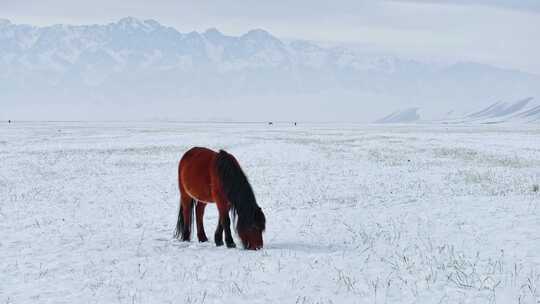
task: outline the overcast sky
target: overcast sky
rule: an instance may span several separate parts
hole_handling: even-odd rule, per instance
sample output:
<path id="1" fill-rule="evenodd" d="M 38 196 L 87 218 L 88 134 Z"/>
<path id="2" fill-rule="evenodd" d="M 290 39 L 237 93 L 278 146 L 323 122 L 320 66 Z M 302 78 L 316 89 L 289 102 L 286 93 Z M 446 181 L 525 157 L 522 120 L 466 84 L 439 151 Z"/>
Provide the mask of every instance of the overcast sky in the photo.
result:
<path id="1" fill-rule="evenodd" d="M 132 16 L 144 19 L 151 18 L 184 32 L 195 30 L 200 31 L 214 27 L 228 34 L 241 34 L 253 28 L 262 28 L 281 38 L 295 38 L 333 42 L 343 42 L 414 58 L 449 61 L 464 60 L 481 62 L 540 74 L 540 0 L 417 0 L 375 1 L 355 0 L 333 1 L 310 0 L 286 1 L 282 0 L 266 1 L 240 0 L 231 1 L 125 0 L 100 0 L 84 1 L 62 0 L 0 0 L 0 18 L 6 18 L 15 23 L 26 23 L 40 25 L 63 23 L 83 24 L 112 22 L 126 16 Z"/>

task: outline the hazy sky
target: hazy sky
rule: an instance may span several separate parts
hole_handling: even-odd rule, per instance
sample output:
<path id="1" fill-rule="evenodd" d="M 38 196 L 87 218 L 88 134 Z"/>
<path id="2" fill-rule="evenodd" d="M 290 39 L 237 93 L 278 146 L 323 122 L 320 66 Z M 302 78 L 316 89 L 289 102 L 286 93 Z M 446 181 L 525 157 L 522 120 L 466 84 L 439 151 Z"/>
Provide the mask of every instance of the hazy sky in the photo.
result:
<path id="1" fill-rule="evenodd" d="M 213 26 L 228 34 L 241 34 L 252 28 L 262 28 L 281 38 L 299 38 L 312 40 L 348 43 L 411 57 L 438 60 L 469 60 L 532 72 L 540 75 L 540 0 L 423 0 L 369 1 L 359 0 L 327 1 L 313 0 L 285 1 L 281 0 L 269 1 L 238 0 L 232 1 L 124 0 L 100 0 L 84 1 L 62 0 L 0 0 L 0 18 L 10 19 L 13 23 L 27 23 L 39 25 L 47 25 L 57 23 L 72 23 L 79 24 L 112 22 L 126 16 L 132 16 L 144 19 L 151 18 L 184 32 L 194 30 L 202 31 Z"/>

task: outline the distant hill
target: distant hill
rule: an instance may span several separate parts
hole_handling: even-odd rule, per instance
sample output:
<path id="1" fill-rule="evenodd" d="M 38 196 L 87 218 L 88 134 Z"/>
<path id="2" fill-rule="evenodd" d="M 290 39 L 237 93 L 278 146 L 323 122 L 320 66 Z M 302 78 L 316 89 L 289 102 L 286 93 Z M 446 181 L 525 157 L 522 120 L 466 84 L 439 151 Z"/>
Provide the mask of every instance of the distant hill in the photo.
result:
<path id="1" fill-rule="evenodd" d="M 412 122 L 435 123 L 454 123 L 481 124 L 504 123 L 540 123 L 540 102 L 531 97 L 511 102 L 497 102 L 479 110 L 462 116 L 457 116 L 452 112 L 446 113 L 446 117 L 435 117 L 425 116 L 421 117 L 419 108 L 411 108 L 395 112 L 374 122 L 377 123 L 408 123 Z"/>
<path id="2" fill-rule="evenodd" d="M 416 122 L 420 120 L 420 116 L 418 113 L 419 108 L 410 108 L 402 110 L 401 110 L 394 112 L 389 115 L 382 118 L 374 122 L 377 123 L 407 123 Z"/>
<path id="3" fill-rule="evenodd" d="M 526 123 L 535 122 L 540 122 L 540 103 L 530 96 L 529 98 L 519 100 L 512 102 L 497 102 L 477 112 L 471 114 L 463 118 L 462 120 L 468 122 L 492 123 L 513 122 L 522 122 Z"/>

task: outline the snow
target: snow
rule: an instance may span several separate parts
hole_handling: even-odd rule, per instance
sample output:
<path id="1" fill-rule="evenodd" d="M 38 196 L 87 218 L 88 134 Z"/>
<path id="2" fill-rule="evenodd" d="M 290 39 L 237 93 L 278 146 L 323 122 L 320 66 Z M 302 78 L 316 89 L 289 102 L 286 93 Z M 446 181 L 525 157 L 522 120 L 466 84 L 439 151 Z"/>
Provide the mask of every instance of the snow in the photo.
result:
<path id="1" fill-rule="evenodd" d="M 485 125 L 481 126 L 310 124 L 287 124 L 119 123 L 1 123 L 0 127 L 0 303 L 538 303 L 540 299 L 540 194 L 534 187 L 540 183 L 540 129 L 538 125 Z M 185 243 L 172 239 L 178 205 L 176 178 L 177 163 L 183 152 L 195 145 L 226 149 L 237 157 L 248 176 L 267 218 L 264 249 L 256 252 L 215 247 L 212 243 Z M 207 210 L 205 221 L 209 236 L 217 223 L 216 210 L 212 204 Z"/>

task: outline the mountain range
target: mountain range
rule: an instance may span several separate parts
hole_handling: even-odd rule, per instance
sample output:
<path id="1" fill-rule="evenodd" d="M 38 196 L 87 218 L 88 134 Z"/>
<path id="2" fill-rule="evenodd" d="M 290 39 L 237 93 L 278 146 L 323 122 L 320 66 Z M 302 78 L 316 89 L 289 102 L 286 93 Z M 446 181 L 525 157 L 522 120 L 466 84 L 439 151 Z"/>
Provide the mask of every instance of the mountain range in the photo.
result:
<path id="1" fill-rule="evenodd" d="M 3 105 L 2 116 L 57 119 L 72 118 L 112 118 L 223 119 L 249 120 L 270 119 L 365 121 L 399 106 L 445 109 L 457 108 L 471 109 L 493 99 L 514 99 L 540 95 L 540 76 L 478 63 L 466 62 L 436 64 L 392 56 L 375 55 L 341 46 L 325 47 L 313 42 L 300 40 L 284 41 L 261 29 L 253 29 L 240 36 L 226 35 L 215 29 L 198 32 L 183 33 L 154 21 L 128 17 L 112 23 L 100 25 L 57 25 L 41 27 L 17 24 L 0 18 L 0 101 Z"/>

